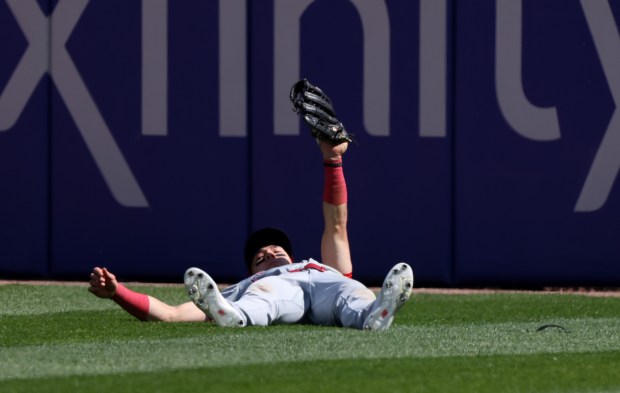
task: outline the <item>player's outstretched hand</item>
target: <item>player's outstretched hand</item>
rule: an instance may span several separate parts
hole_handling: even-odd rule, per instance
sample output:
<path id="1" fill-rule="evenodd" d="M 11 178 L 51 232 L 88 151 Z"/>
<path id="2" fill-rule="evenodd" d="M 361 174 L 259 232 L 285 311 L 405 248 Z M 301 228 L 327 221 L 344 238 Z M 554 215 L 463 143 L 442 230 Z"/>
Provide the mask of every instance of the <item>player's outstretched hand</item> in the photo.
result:
<path id="1" fill-rule="evenodd" d="M 87 289 L 96 296 L 102 298 L 111 298 L 115 293 L 118 286 L 118 283 L 114 274 L 110 273 L 106 268 L 95 267 L 90 275 L 90 287 Z"/>
<path id="2" fill-rule="evenodd" d="M 320 140 L 318 141 L 324 160 L 334 160 L 341 159 L 348 147 L 349 143 L 345 142 L 335 146 L 330 143 L 325 141 Z"/>

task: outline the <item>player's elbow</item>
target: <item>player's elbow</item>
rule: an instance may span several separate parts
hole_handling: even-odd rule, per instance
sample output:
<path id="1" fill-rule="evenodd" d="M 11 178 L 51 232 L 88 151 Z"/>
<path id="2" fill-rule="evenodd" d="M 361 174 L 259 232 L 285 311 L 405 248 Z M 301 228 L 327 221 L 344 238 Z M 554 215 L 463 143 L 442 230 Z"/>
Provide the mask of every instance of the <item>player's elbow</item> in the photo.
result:
<path id="1" fill-rule="evenodd" d="M 325 227 L 325 233 L 328 235 L 336 237 L 347 237 L 347 228 L 346 221 L 342 222 L 334 222 L 330 224 L 326 224 Z"/>
<path id="2" fill-rule="evenodd" d="M 179 310 L 175 307 L 171 307 L 170 309 L 162 310 L 157 310 L 156 312 L 152 312 L 149 316 L 149 321 L 158 322 L 178 322 L 182 320 Z"/>

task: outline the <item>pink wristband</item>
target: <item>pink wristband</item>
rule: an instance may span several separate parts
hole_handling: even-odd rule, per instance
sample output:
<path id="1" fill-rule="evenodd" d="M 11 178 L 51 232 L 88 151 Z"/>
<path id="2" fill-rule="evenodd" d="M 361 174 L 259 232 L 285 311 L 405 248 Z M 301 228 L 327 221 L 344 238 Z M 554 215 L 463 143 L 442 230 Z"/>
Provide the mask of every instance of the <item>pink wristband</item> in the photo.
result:
<path id="1" fill-rule="evenodd" d="M 348 200 L 347 189 L 342 166 L 342 161 L 324 160 L 324 182 L 323 201 L 329 204 L 336 205 L 341 205 L 346 204 Z"/>
<path id="2" fill-rule="evenodd" d="M 132 291 L 121 284 L 118 284 L 116 291 L 112 298 L 116 303 L 133 316 L 143 321 L 147 321 L 150 303 L 149 296 Z"/>

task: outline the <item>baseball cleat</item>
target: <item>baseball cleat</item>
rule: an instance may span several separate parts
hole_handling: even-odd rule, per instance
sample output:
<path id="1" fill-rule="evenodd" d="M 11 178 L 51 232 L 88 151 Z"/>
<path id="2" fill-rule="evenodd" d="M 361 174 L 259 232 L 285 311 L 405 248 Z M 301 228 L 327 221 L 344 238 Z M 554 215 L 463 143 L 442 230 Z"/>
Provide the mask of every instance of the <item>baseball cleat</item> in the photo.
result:
<path id="1" fill-rule="evenodd" d="M 384 280 L 382 288 L 375 301 L 368 316 L 365 320 L 363 326 L 363 330 L 373 330 L 380 331 L 387 330 L 391 325 L 395 315 L 403 305 L 410 297 L 413 286 L 414 280 L 412 268 L 407 264 L 402 262 L 395 265 L 390 271 Z"/>
<path id="2" fill-rule="evenodd" d="M 246 323 L 240 312 L 236 309 L 221 295 L 216 283 L 207 273 L 197 268 L 190 268 L 185 272 L 184 279 L 184 283 L 190 300 L 219 326 L 224 327 L 244 327 Z"/>

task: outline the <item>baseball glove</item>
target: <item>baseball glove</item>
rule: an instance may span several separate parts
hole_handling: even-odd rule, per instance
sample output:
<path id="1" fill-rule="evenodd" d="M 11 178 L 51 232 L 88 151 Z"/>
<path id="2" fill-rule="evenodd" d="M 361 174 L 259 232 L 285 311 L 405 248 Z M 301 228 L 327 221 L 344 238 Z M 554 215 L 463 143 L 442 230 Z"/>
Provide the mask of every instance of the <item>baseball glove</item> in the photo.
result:
<path id="1" fill-rule="evenodd" d="M 352 142 L 352 135 L 347 132 L 344 126 L 338 119 L 335 114 L 331 100 L 322 90 L 304 79 L 295 83 L 292 87 L 290 93 L 290 98 L 294 106 L 293 110 L 299 114 L 310 127 L 312 135 L 315 139 L 325 141 L 335 146 L 345 142 Z"/>

